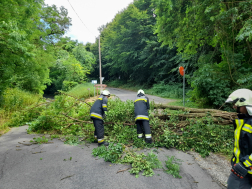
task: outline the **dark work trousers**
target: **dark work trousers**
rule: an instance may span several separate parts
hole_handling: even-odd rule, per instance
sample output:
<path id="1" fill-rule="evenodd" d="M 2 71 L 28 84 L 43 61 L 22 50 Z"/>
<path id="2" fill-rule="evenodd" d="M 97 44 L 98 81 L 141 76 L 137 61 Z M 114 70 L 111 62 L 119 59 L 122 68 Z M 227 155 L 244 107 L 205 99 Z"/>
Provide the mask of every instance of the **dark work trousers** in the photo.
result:
<path id="1" fill-rule="evenodd" d="M 137 127 L 137 134 L 143 134 L 141 133 L 147 134 L 151 134 L 150 126 L 149 125 L 149 121 L 147 120 L 138 120 L 136 121 Z"/>
<path id="2" fill-rule="evenodd" d="M 95 128 L 94 135 L 97 136 L 97 139 L 103 139 L 104 137 L 104 129 L 103 120 L 92 118 L 94 125 Z"/>
<path id="3" fill-rule="evenodd" d="M 252 185 L 252 176 L 246 176 L 242 179 L 237 177 L 234 173 L 231 172 L 230 176 L 229 176 L 227 184 L 228 184 L 227 189 L 251 189 Z"/>

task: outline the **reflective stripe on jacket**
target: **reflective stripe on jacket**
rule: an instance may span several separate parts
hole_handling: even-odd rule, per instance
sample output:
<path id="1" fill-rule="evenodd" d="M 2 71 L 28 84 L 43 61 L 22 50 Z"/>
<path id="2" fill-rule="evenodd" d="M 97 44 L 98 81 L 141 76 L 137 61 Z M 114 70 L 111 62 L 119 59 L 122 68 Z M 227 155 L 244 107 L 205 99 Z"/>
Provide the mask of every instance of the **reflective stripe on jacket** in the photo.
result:
<path id="1" fill-rule="evenodd" d="M 134 107 L 135 117 L 135 121 L 140 120 L 149 120 L 148 113 L 149 108 L 150 108 L 149 104 L 149 100 L 148 97 L 147 97 L 143 95 L 141 96 L 139 95 L 134 102 Z"/>
<path id="2" fill-rule="evenodd" d="M 232 164 L 235 164 L 241 162 L 247 167 L 248 167 L 252 166 L 252 117 L 250 116 L 242 115 L 238 115 L 239 119 L 235 119 L 234 121 L 234 125 L 235 129 L 234 134 L 235 141 L 234 142 L 234 156 L 232 159 Z M 248 173 L 251 174 L 252 174 L 252 170 L 249 170 Z M 250 159 L 251 161 L 251 162 L 249 161 Z"/>
<path id="3" fill-rule="evenodd" d="M 104 112 L 107 111 L 107 104 L 108 100 L 106 96 L 100 95 L 98 99 L 95 102 L 91 108 L 90 113 L 90 117 L 93 118 L 99 119 L 103 120 Z"/>

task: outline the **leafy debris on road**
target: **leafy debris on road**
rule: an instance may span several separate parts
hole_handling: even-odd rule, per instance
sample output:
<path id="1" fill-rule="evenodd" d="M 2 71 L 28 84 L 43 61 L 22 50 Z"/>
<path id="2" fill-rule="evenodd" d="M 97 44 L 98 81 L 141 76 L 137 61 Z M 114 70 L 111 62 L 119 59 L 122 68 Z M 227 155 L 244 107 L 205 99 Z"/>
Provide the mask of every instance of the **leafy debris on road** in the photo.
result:
<path id="1" fill-rule="evenodd" d="M 67 176 L 61 179 L 62 180 L 67 179 L 65 178 L 69 178 L 75 175 L 74 173 L 73 175 Z"/>

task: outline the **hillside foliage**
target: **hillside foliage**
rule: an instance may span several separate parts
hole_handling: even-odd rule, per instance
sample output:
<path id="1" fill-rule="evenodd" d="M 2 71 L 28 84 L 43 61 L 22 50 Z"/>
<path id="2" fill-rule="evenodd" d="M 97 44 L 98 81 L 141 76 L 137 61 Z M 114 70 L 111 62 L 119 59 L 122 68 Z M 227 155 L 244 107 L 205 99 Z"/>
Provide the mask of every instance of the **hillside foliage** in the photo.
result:
<path id="1" fill-rule="evenodd" d="M 251 26 L 252 22 L 250 9 L 252 0 L 244 1 L 238 1 L 232 0 L 228 1 L 206 0 L 187 1 L 161 0 L 136 0 L 125 8 L 116 14 L 112 21 L 103 25 L 98 29 L 100 32 L 102 72 L 107 84 L 118 80 L 122 84 L 129 83 L 147 89 L 158 85 L 177 86 L 176 91 L 181 87 L 182 79 L 178 71 L 178 66 L 183 66 L 186 71 L 186 79 L 187 97 L 203 106 L 220 107 L 228 95 L 234 90 L 240 88 L 252 88 L 251 65 L 252 50 L 251 45 Z M 99 80 L 99 64 L 98 37 L 95 43 L 83 44 L 64 36 L 71 25 L 71 19 L 68 15 L 68 10 L 63 7 L 49 6 L 45 4 L 43 0 L 34 1 L 26 0 L 15 0 L 11 1 L 3 0 L 0 6 L 1 13 L 0 20 L 0 73 L 0 95 L 2 95 L 5 89 L 18 87 L 23 90 L 41 94 L 53 94 L 59 90 L 67 91 L 77 85 L 93 79 Z"/>
<path id="2" fill-rule="evenodd" d="M 250 10 L 252 1 L 238 1 L 232 0 L 228 1 L 206 0 L 187 1 L 179 0 L 136 0 L 126 8 L 117 14 L 113 20 L 100 28 L 101 34 L 102 59 L 103 65 L 103 73 L 108 81 L 120 80 L 121 85 L 128 83 L 145 86 L 146 88 L 151 87 L 155 84 L 170 85 L 182 84 L 182 78 L 179 74 L 178 67 L 183 66 L 186 71 L 186 84 L 188 91 L 187 95 L 192 100 L 206 106 L 215 107 L 220 107 L 231 92 L 239 88 L 245 88 L 252 89 L 251 80 L 252 78 L 250 73 L 252 68 L 251 63 L 252 59 L 251 40 L 252 37 L 251 28 L 252 19 Z"/>

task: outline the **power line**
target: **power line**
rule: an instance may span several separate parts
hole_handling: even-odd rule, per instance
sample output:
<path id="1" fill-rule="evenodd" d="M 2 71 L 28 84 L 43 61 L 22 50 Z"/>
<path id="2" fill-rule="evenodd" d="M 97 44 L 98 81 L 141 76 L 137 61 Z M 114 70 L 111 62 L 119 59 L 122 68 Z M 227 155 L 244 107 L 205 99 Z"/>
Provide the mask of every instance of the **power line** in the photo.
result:
<path id="1" fill-rule="evenodd" d="M 72 8 L 78 17 L 81 21 L 82 23 L 92 35 L 94 35 L 88 28 L 84 23 L 75 10 L 71 4 L 69 0 L 68 1 L 69 3 Z"/>

